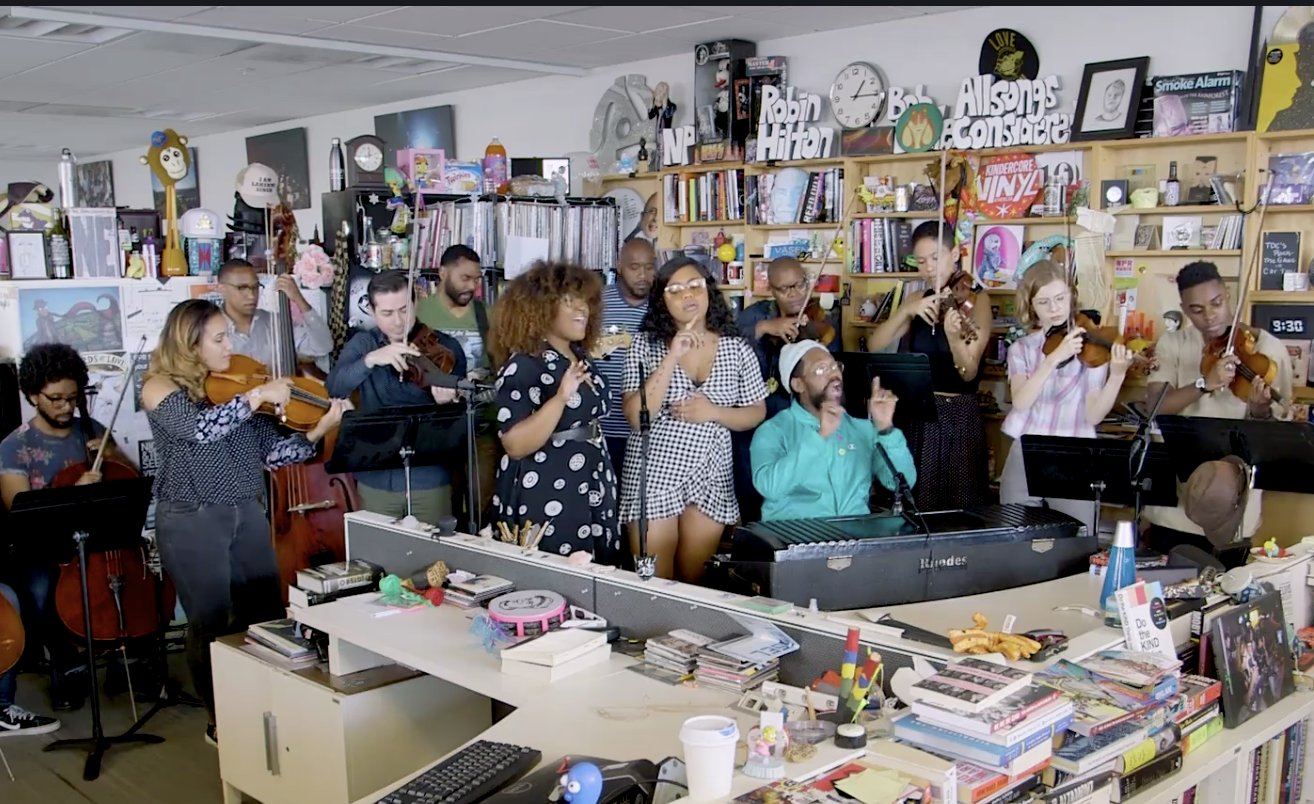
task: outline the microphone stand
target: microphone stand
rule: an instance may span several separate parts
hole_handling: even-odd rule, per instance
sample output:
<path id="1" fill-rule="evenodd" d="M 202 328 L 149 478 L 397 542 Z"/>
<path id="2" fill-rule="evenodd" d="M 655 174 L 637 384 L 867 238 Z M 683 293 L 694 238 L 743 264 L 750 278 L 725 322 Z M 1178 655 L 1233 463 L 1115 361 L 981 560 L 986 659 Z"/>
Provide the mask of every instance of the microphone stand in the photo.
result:
<path id="1" fill-rule="evenodd" d="M 897 516 L 901 516 L 922 530 L 929 542 L 931 536 L 931 532 L 922 514 L 917 506 L 910 487 L 905 476 L 896 468 L 883 446 L 878 443 L 876 448 L 895 481 L 895 501 L 892 507 L 893 513 Z"/>
<path id="2" fill-rule="evenodd" d="M 1139 523 L 1142 512 L 1142 494 L 1151 489 L 1151 481 L 1143 477 L 1145 465 L 1152 440 L 1153 423 L 1170 387 L 1165 383 L 1148 414 L 1141 414 L 1139 410 L 1131 405 L 1127 406 L 1139 419 L 1137 431 L 1132 440 L 1133 444 L 1129 458 L 1129 476 L 1134 492 L 1134 522 Z"/>
<path id="3" fill-rule="evenodd" d="M 640 476 L 638 482 L 639 505 L 638 534 L 638 554 L 635 558 L 635 571 L 640 580 L 646 581 L 655 577 L 656 557 L 647 554 L 648 517 L 647 512 L 647 484 L 650 417 L 646 394 L 646 384 L 647 374 L 644 362 L 638 360 L 640 404 L 639 419 L 640 450 L 639 461 Z"/>

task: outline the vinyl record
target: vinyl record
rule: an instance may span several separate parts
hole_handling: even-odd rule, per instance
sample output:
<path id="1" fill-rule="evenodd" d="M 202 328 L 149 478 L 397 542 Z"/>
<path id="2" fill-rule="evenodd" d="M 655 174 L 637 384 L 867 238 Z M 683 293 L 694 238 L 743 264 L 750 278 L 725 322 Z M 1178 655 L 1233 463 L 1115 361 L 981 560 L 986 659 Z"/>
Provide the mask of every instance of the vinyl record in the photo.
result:
<path id="1" fill-rule="evenodd" d="M 1015 81 L 1024 79 L 1035 80 L 1040 72 L 1038 51 L 1024 35 L 1012 29 L 997 29 L 989 34 L 982 44 L 979 61 L 979 75 L 992 74 L 1003 80 Z"/>
<path id="2" fill-rule="evenodd" d="M 1275 24 L 1272 36 L 1268 42 L 1269 46 L 1297 43 L 1302 29 L 1307 25 L 1314 21 L 1314 6 L 1292 6 L 1287 9 Z"/>

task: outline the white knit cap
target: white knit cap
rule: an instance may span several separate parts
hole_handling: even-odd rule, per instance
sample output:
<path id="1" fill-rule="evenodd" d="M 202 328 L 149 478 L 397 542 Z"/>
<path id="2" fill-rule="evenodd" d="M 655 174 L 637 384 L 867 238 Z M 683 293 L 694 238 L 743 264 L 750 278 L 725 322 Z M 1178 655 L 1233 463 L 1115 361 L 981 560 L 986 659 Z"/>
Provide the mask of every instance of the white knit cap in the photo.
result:
<path id="1" fill-rule="evenodd" d="M 788 389 L 790 385 L 790 380 L 797 365 L 809 351 L 815 348 L 826 351 L 826 346 L 815 340 L 803 340 L 786 345 L 781 351 L 779 361 L 780 379 L 784 388 Z"/>

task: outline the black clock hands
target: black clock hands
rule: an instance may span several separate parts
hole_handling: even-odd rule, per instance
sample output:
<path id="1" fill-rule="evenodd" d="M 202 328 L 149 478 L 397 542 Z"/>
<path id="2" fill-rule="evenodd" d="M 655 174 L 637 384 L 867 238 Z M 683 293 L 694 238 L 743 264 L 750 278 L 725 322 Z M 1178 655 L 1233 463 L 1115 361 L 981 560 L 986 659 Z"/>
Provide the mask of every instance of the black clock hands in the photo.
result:
<path id="1" fill-rule="evenodd" d="M 852 99 L 857 99 L 860 95 L 861 91 L 865 86 L 865 78 L 860 84 Z"/>

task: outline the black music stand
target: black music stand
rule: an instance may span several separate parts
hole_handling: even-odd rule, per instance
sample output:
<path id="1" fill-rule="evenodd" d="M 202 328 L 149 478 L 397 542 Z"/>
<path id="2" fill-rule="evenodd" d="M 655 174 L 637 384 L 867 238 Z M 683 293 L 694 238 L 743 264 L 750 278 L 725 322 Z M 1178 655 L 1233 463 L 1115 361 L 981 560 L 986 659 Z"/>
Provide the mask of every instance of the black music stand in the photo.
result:
<path id="1" fill-rule="evenodd" d="M 910 425 L 938 421 L 929 356 L 919 353 L 882 353 L 842 352 L 836 356 L 844 367 L 845 406 L 850 415 L 860 419 L 868 418 L 867 408 L 873 379 L 880 377 L 882 387 L 893 392 L 899 399 L 893 423 L 906 431 Z"/>
<path id="2" fill-rule="evenodd" d="M 469 405 L 401 407 L 379 412 L 350 411 L 344 414 L 331 457 L 326 466 L 328 473 L 341 473 L 402 469 L 405 475 L 407 514 L 411 513 L 410 469 L 415 466 L 452 465 L 453 455 L 463 448 L 467 460 L 471 460 L 474 441 L 473 429 L 467 425 L 472 416 Z M 470 527 L 477 525 L 475 483 L 470 483 Z"/>
<path id="3" fill-rule="evenodd" d="M 1184 483 L 1201 463 L 1234 454 L 1253 468 L 1253 488 L 1264 490 L 1309 494 L 1312 490 L 1309 479 L 1314 468 L 1314 425 L 1307 422 L 1286 422 L 1274 420 L 1240 420 L 1160 415 L 1155 419 L 1172 459 L 1178 478 Z"/>
<path id="4" fill-rule="evenodd" d="M 83 779 L 90 782 L 98 778 L 103 755 L 112 745 L 137 743 L 156 744 L 164 741 L 159 736 L 137 733 L 147 719 L 140 719 L 121 736 L 105 737 L 102 724 L 99 693 L 95 678 L 95 653 L 86 568 L 88 554 L 120 549 L 140 550 L 142 543 L 142 534 L 150 502 L 153 479 L 147 477 L 80 486 L 30 491 L 17 494 L 11 507 L 11 526 L 29 533 L 43 533 L 53 536 L 68 535 L 72 537 L 78 556 L 90 686 L 93 732 L 90 738 L 55 741 L 43 750 L 88 749 Z"/>
<path id="5" fill-rule="evenodd" d="M 1135 442 L 1131 440 L 1023 435 L 1021 441 L 1029 497 L 1034 497 L 1093 501 L 1095 516 L 1093 537 L 1098 538 L 1102 503 L 1134 506 L 1138 515 L 1143 505 L 1176 507 L 1177 491 L 1172 461 L 1168 449 L 1161 444 L 1151 444 L 1141 468 L 1139 482 L 1134 478 L 1131 464 Z"/>

